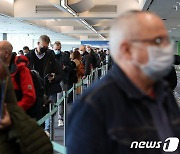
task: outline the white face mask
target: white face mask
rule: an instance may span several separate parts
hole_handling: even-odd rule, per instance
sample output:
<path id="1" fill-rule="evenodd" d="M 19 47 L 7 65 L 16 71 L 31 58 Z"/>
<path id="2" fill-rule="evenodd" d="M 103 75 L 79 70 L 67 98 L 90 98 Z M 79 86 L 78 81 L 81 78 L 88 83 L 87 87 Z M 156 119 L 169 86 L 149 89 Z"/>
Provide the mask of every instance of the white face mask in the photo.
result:
<path id="1" fill-rule="evenodd" d="M 54 50 L 55 55 L 60 54 L 60 51 L 58 50 Z"/>
<path id="2" fill-rule="evenodd" d="M 90 53 L 91 51 L 91 49 L 89 48 L 87 48 L 87 52 Z"/>
<path id="3" fill-rule="evenodd" d="M 133 61 L 134 64 L 140 68 L 143 73 L 149 77 L 154 80 L 157 80 L 163 77 L 168 74 L 170 70 L 174 60 L 173 51 L 173 44 L 171 44 L 166 47 L 162 48 L 162 47 L 151 46 L 147 48 L 148 54 L 148 58 L 149 58 L 147 63 L 145 64 L 141 64 L 137 62 Z"/>
<path id="4" fill-rule="evenodd" d="M 79 51 L 82 56 L 83 52 L 83 51 L 81 50 Z"/>

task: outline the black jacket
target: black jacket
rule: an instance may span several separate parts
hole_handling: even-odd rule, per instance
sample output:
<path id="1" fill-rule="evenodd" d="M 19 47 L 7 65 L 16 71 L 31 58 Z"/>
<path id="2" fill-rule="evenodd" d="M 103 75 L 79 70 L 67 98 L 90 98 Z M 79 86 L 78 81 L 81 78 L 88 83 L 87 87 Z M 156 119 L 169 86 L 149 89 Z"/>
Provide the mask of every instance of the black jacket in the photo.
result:
<path id="1" fill-rule="evenodd" d="M 56 60 L 59 62 L 60 66 L 62 69 L 63 76 L 62 74 L 63 77 L 62 80 L 64 84 L 68 84 L 69 79 L 70 67 L 71 64 L 70 55 L 68 52 L 60 52 L 59 54 L 55 55 Z"/>
<path id="2" fill-rule="evenodd" d="M 28 57 L 30 64 L 29 62 L 29 66 L 31 69 L 35 69 L 37 72 L 40 68 L 41 69 L 42 69 L 43 73 L 44 74 L 40 76 L 44 79 L 45 92 L 48 96 L 54 94 L 55 94 L 62 91 L 60 84 L 60 82 L 62 79 L 62 71 L 60 66 L 58 62 L 55 58 L 55 55 L 53 51 L 51 50 L 47 50 L 44 57 L 43 62 L 43 66 L 41 68 L 38 67 L 40 66 L 35 65 L 35 58 L 37 61 L 37 57 L 35 53 L 35 49 L 33 49 L 27 54 L 25 55 Z M 55 78 L 50 84 L 49 81 L 47 79 L 47 75 L 53 73 L 55 73 Z"/>
<path id="3" fill-rule="evenodd" d="M 119 67 L 115 65 L 106 76 L 84 93 L 82 97 L 74 103 L 69 118 L 66 143 L 68 154 L 140 154 L 163 154 L 162 147 L 166 138 L 174 136 L 175 137 L 180 138 L 180 113 L 179 108 L 171 91 L 165 82 L 159 80 L 155 85 L 155 99 L 151 98 L 138 89 L 127 77 Z M 130 148 L 133 141 L 141 142 L 142 141 L 162 141 L 161 148 Z M 180 152 L 178 147 L 178 152 Z"/>
<path id="4" fill-rule="evenodd" d="M 97 67 L 98 60 L 97 59 L 95 52 L 92 50 L 89 54 L 86 50 L 83 54 L 82 57 L 83 63 L 85 67 L 85 76 L 90 75 L 91 71 L 91 69 L 93 69 Z"/>
<path id="5" fill-rule="evenodd" d="M 169 72 L 163 79 L 165 79 L 168 83 L 171 89 L 174 90 L 176 88 L 177 84 L 177 76 L 176 71 L 174 66 L 172 66 L 170 71 Z M 174 65 L 180 65 L 180 56 L 178 55 L 174 55 Z"/>

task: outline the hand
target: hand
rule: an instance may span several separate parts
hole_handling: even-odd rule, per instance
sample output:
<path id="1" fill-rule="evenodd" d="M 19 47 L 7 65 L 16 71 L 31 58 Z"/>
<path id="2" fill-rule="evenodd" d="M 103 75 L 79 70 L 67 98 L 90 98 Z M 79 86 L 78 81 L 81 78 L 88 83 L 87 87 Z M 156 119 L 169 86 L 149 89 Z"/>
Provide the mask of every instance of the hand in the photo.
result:
<path id="1" fill-rule="evenodd" d="M 48 77 L 48 81 L 51 82 L 55 77 L 55 73 L 51 73 Z"/>
<path id="2" fill-rule="evenodd" d="M 63 70 L 67 67 L 63 65 L 63 69 L 62 67 Z"/>
<path id="3" fill-rule="evenodd" d="M 0 129 L 3 129 L 11 125 L 12 121 L 11 123 L 11 119 L 8 111 L 6 105 L 4 105 L 4 113 L 3 117 L 0 121 Z"/>

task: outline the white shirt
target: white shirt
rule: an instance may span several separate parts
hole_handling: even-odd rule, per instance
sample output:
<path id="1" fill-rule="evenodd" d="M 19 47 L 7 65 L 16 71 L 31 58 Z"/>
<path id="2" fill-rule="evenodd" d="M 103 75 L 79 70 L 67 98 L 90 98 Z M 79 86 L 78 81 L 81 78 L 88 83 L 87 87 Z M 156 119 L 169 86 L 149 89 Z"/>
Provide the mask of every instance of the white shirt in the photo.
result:
<path id="1" fill-rule="evenodd" d="M 35 49 L 35 53 L 38 58 L 38 59 L 42 59 L 45 55 L 45 53 L 39 55 L 37 51 L 37 49 Z"/>

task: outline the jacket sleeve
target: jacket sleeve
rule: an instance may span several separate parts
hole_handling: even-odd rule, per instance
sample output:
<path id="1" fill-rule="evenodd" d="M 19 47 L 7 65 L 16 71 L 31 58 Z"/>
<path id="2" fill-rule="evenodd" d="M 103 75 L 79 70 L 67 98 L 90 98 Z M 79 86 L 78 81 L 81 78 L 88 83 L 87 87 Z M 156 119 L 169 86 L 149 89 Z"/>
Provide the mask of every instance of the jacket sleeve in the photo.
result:
<path id="1" fill-rule="evenodd" d="M 35 90 L 32 78 L 30 71 L 27 67 L 21 67 L 19 68 L 20 72 L 20 84 L 21 88 L 20 86 L 22 93 L 22 98 L 18 103 L 19 106 L 22 107 L 25 111 L 29 109 L 35 102 L 36 98 Z"/>
<path id="2" fill-rule="evenodd" d="M 54 68 L 55 78 L 52 82 L 57 83 L 57 82 L 61 82 L 63 78 L 63 71 L 61 66 L 55 59 L 54 63 L 54 67 L 52 68 Z"/>

